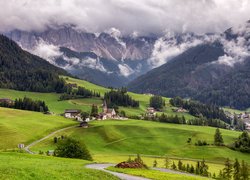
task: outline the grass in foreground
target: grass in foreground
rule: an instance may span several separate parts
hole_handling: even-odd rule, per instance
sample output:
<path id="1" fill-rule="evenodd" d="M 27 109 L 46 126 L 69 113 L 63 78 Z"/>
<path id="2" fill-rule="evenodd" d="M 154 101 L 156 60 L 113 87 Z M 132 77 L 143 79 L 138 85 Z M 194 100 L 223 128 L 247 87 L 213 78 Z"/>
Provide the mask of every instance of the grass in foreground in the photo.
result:
<path id="1" fill-rule="evenodd" d="M 53 180 L 58 179 L 63 180 L 73 179 L 77 180 L 83 179 L 90 180 L 117 180 L 119 179 L 107 173 L 101 171 L 88 169 L 84 168 L 84 165 L 90 163 L 89 161 L 52 157 L 37 155 L 31 155 L 20 153 L 0 153 L 0 179 L 5 179 L 5 180 L 9 179 L 14 180 L 34 180 L 32 179 L 40 180 Z"/>
<path id="2" fill-rule="evenodd" d="M 86 129 L 80 128 L 76 128 L 68 130 L 63 133 L 59 133 L 58 136 L 63 135 L 69 136 L 85 143 L 89 149 L 93 156 L 95 161 L 102 162 L 107 162 L 118 163 L 127 160 L 130 154 L 131 155 L 139 154 L 144 155 L 143 159 L 148 166 L 152 166 L 154 159 L 159 160 L 159 166 L 163 167 L 164 161 L 162 157 L 158 159 L 157 156 L 167 156 L 173 159 L 185 159 L 184 163 L 195 164 L 197 160 L 201 160 L 204 158 L 209 163 L 209 172 L 218 174 L 218 171 L 223 168 L 223 164 L 226 158 L 244 160 L 250 164 L 250 155 L 235 151 L 225 147 L 209 146 L 196 146 L 194 145 L 197 140 L 206 140 L 209 144 L 213 143 L 213 137 L 216 128 L 208 127 L 160 123 L 148 121 L 134 120 L 117 121 L 113 120 L 108 120 L 106 121 L 95 121 L 90 123 L 91 127 Z M 38 152 L 40 150 L 45 151 L 56 148 L 53 142 L 53 137 L 38 144 L 31 149 Z M 221 130 L 225 143 L 228 144 L 234 141 L 239 136 L 240 132 L 225 130 Z M 186 141 L 190 136 L 193 142 L 189 145 Z"/>
<path id="3" fill-rule="evenodd" d="M 29 143 L 45 136 L 51 132 L 62 128 L 76 124 L 77 123 L 73 121 L 60 116 L 50 115 L 45 115 L 41 113 L 37 112 L 18 110 L 6 108 L 0 108 L 0 149 L 18 148 L 17 147 L 18 144 L 23 143 L 26 145 Z"/>
<path id="4" fill-rule="evenodd" d="M 186 180 L 197 180 L 204 179 L 206 178 L 198 177 L 194 177 L 186 175 L 178 174 L 174 174 L 162 172 L 157 170 L 147 169 L 142 169 L 124 168 L 125 169 L 121 168 L 110 167 L 106 168 L 111 171 L 123 173 L 132 175 L 139 176 L 156 180 L 181 180 L 185 179 Z"/>

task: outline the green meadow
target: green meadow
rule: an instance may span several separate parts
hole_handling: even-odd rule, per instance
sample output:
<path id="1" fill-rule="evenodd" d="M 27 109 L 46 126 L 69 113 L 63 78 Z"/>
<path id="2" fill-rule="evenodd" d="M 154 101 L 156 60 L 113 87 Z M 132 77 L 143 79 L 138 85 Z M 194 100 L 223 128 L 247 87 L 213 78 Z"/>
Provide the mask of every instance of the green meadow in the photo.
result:
<path id="1" fill-rule="evenodd" d="M 150 169 L 136 169 L 128 168 L 124 169 L 122 168 L 108 167 L 110 168 L 106 168 L 109 170 L 122 173 L 129 174 L 133 175 L 138 176 L 144 177 L 156 180 L 183 180 L 183 179 L 188 180 L 192 180 L 209 179 L 207 178 L 193 176 L 189 176 L 180 174 L 174 174 L 162 172 L 157 170 Z"/>
<path id="2" fill-rule="evenodd" d="M 144 156 L 148 165 L 152 166 L 154 158 L 159 158 L 159 162 L 163 167 L 164 161 L 164 157 L 167 156 L 173 160 L 183 159 L 184 162 L 193 163 L 204 158 L 207 162 L 211 163 L 211 171 L 218 173 L 218 166 L 222 168 L 222 165 L 226 158 L 244 160 L 250 163 L 250 155 L 234 151 L 226 147 L 219 147 L 211 145 L 209 146 L 195 146 L 194 144 L 199 140 L 205 140 L 212 145 L 213 141 L 213 136 L 216 128 L 208 127 L 173 124 L 167 124 L 155 122 L 136 120 L 117 121 L 113 120 L 105 121 L 95 121 L 90 123 L 90 127 L 86 129 L 82 128 L 69 129 L 64 132 L 59 133 L 58 136 L 63 135 L 69 136 L 85 143 L 93 155 L 95 160 L 99 162 L 110 162 L 117 163 L 128 159 L 129 155 L 141 154 Z M 53 142 L 53 136 L 31 148 L 32 150 L 37 151 L 41 150 L 45 151 L 56 148 Z M 221 130 L 226 145 L 231 143 L 239 136 L 240 132 L 238 132 L 227 130 Z M 186 142 L 189 137 L 193 139 L 190 145 Z"/>
<path id="3" fill-rule="evenodd" d="M 131 155 L 132 159 L 136 154 L 140 154 L 147 165 L 152 166 L 155 159 L 158 163 L 158 167 L 164 167 L 165 156 L 175 163 L 180 159 L 185 163 L 194 164 L 204 158 L 209 166 L 209 172 L 218 174 L 219 170 L 223 168 L 223 164 L 226 158 L 244 160 L 250 164 L 250 155 L 232 150 L 226 147 L 222 147 L 212 146 L 215 128 L 202 126 L 195 126 L 176 124 L 171 124 L 148 121 L 136 120 L 106 120 L 104 121 L 92 121 L 89 128 L 84 128 L 76 127 L 60 132 L 37 144 L 30 149 L 34 152 L 52 150 L 56 148 L 52 138 L 63 135 L 71 137 L 85 143 L 93 156 L 95 162 L 100 162 L 117 163 L 127 160 Z M 63 113 L 65 109 L 79 109 L 89 112 L 92 104 L 98 105 L 101 112 L 102 98 L 92 98 L 58 101 L 60 94 L 52 93 L 42 93 L 18 91 L 5 89 L 0 89 L 0 98 L 8 98 L 13 99 L 27 97 L 34 99 L 45 101 L 53 115 L 47 115 L 37 112 L 19 110 L 4 108 L 0 108 L 0 151 L 17 148 L 18 144 L 23 143 L 26 145 L 47 135 L 56 130 L 66 127 L 79 125 L 75 120 L 67 119 L 59 115 Z M 7 166 L 0 162 L 0 179 L 33 179 L 49 179 L 43 169 L 50 168 L 48 176 L 61 179 L 74 179 L 72 175 L 76 174 L 75 179 L 91 179 L 89 175 L 95 179 L 102 176 L 107 179 L 115 178 L 99 171 L 86 169 L 82 166 L 89 162 L 78 160 L 71 160 L 42 156 L 11 153 L 5 153 L 1 152 L 0 158 L 6 160 Z M 129 95 L 140 102 L 139 108 L 119 107 L 119 110 L 124 110 L 127 115 L 131 116 L 144 114 L 149 104 L 150 95 L 138 94 L 129 92 Z M 157 179 L 183 179 L 182 175 L 163 174 L 153 170 L 146 171 L 134 170 L 122 170 L 126 173 Z M 63 77 L 67 83 L 75 83 L 93 91 L 100 92 L 102 97 L 109 89 L 81 80 L 68 77 Z M 234 141 L 240 134 L 240 132 L 221 129 L 225 144 L 228 145 Z M 166 106 L 162 111 L 168 115 L 172 115 L 185 116 L 186 119 L 195 118 L 187 113 L 177 113 L 173 111 L 174 107 L 169 104 L 169 98 L 165 98 Z M 198 140 L 206 141 L 212 145 L 206 146 L 194 146 Z M 32 167 L 33 163 L 38 163 L 39 168 Z M 188 138 L 192 139 L 191 143 L 187 143 Z"/>
<path id="4" fill-rule="evenodd" d="M 27 144 L 45 136 L 51 132 L 68 126 L 72 126 L 77 123 L 73 121 L 65 118 L 61 116 L 51 115 L 47 115 L 37 112 L 18 110 L 6 108 L 0 108 L 0 150 L 13 148 L 17 148 L 17 145 L 21 143 Z"/>
<path id="5" fill-rule="evenodd" d="M 101 106 L 103 102 L 101 98 L 90 98 L 78 99 L 59 101 L 60 94 L 52 93 L 42 93 L 32 92 L 20 91 L 5 89 L 0 89 L 0 98 L 8 98 L 13 99 L 22 98 L 26 96 L 35 100 L 41 100 L 45 101 L 48 106 L 50 111 L 57 114 L 62 114 L 65 109 L 80 109 L 83 111 L 90 112 L 92 103 L 98 105 L 100 112 L 101 110 Z M 149 105 L 150 95 L 139 94 L 128 92 L 131 97 L 140 102 L 139 108 L 119 107 L 119 110 L 124 110 L 127 116 L 136 116 L 144 114 L 146 111 L 146 109 Z M 86 81 L 73 78 L 64 76 L 61 77 L 68 83 L 75 83 L 79 86 L 81 86 L 93 91 L 100 93 L 103 98 L 104 93 L 109 91 L 110 89 L 99 86 Z M 186 119 L 190 119 L 195 118 L 187 113 L 179 113 L 173 112 L 173 108 L 169 103 L 170 98 L 164 98 L 166 102 L 166 106 L 163 110 L 163 112 L 169 114 L 167 115 L 172 115 L 185 116 Z"/>
<path id="6" fill-rule="evenodd" d="M 0 89 L 0 98 L 9 98 L 15 100 L 13 99 L 22 98 L 26 96 L 35 100 L 41 100 L 45 101 L 48 106 L 50 111 L 57 114 L 61 114 L 65 112 L 63 111 L 66 109 L 80 109 L 84 111 L 90 111 L 91 107 L 92 104 L 96 104 L 101 105 L 102 103 L 102 101 L 101 100 L 96 98 L 76 99 L 72 100 L 58 101 L 60 94 L 52 93 L 40 93 L 34 92 L 20 91 L 5 89 Z"/>
<path id="7" fill-rule="evenodd" d="M 84 168 L 84 164 L 85 165 L 92 162 L 82 160 L 62 158 L 53 157 L 37 155 L 32 155 L 21 153 L 8 153 L 2 152 L 0 155 L 0 179 L 9 180 L 35 180 L 33 179 L 40 180 L 52 180 L 56 179 L 65 180 L 73 179 L 78 180 L 78 179 L 89 180 L 119 180 L 115 177 L 107 173 L 101 171 L 88 169 Z"/>

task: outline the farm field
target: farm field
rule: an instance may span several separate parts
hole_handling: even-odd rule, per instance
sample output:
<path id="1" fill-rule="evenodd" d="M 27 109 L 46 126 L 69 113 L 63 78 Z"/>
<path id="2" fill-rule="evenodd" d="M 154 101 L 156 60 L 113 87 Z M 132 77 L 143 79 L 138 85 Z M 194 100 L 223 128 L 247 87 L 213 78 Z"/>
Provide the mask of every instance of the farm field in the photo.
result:
<path id="1" fill-rule="evenodd" d="M 194 144 L 199 140 L 205 140 L 212 145 L 213 141 L 213 136 L 216 128 L 173 124 L 168 124 L 146 121 L 137 120 L 117 121 L 111 120 L 109 121 L 95 121 L 90 123 L 90 127 L 86 129 L 82 128 L 78 128 L 67 130 L 58 134 L 58 136 L 63 135 L 69 136 L 85 143 L 94 157 L 94 160 L 98 162 L 111 162 L 116 163 L 127 160 L 130 155 L 141 154 L 145 156 L 146 162 L 151 167 L 155 158 L 159 158 L 159 165 L 163 163 L 163 158 L 166 156 L 176 161 L 179 159 L 183 159 L 187 163 L 194 163 L 198 160 L 202 160 L 203 158 L 212 165 L 210 170 L 217 173 L 224 162 L 226 158 L 237 158 L 240 160 L 244 160 L 250 163 L 250 157 L 246 154 L 234 151 L 226 147 L 219 147 L 211 145 L 209 146 L 195 146 Z M 53 142 L 53 137 L 52 137 L 32 147 L 31 149 L 38 152 L 40 150 L 45 151 L 56 148 Z M 230 144 L 239 136 L 240 132 L 225 130 L 221 130 L 225 144 Z M 186 141 L 190 136 L 193 142 L 189 145 Z"/>
<path id="2" fill-rule="evenodd" d="M 79 109 L 83 111 L 90 112 L 92 103 L 98 105 L 100 112 L 101 110 L 101 106 L 103 102 L 101 98 L 94 98 L 74 99 L 70 100 L 58 101 L 61 94 L 51 93 L 41 93 L 33 92 L 19 91 L 7 89 L 0 89 L 0 98 L 8 98 L 13 99 L 22 98 L 26 96 L 35 100 L 40 100 L 45 101 L 48 106 L 50 111 L 57 114 L 62 114 L 65 109 Z M 139 94 L 128 92 L 128 94 L 136 100 L 140 102 L 140 108 L 120 107 L 119 106 L 119 110 L 124 110 L 127 116 L 137 116 L 145 113 L 146 109 L 149 105 L 149 100 L 151 96 L 149 95 Z M 75 83 L 79 86 L 81 86 L 93 91 L 100 93 L 103 98 L 104 93 L 109 91 L 109 89 L 99 86 L 83 80 L 76 79 L 69 77 L 62 76 L 67 83 Z M 186 119 L 190 119 L 195 118 L 187 113 L 177 113 L 172 111 L 172 107 L 169 103 L 170 98 L 164 98 L 166 102 L 166 106 L 163 110 L 163 112 L 169 114 L 167 115 L 172 115 L 185 116 Z"/>
<path id="3" fill-rule="evenodd" d="M 96 170 L 88 169 L 84 168 L 84 164 L 85 165 L 92 162 L 82 160 L 62 158 L 52 157 L 37 155 L 32 155 L 21 153 L 10 153 L 0 152 L 0 179 L 23 180 L 34 180 L 32 179 L 41 180 L 45 180 L 43 179 L 49 180 L 60 179 L 64 180 L 69 179 L 98 180 L 102 179 L 103 180 L 119 180 L 114 176 L 104 172 Z"/>
<path id="4" fill-rule="evenodd" d="M 65 118 L 61 116 L 51 115 L 47 115 L 37 112 L 18 110 L 6 108 L 0 108 L 0 149 L 4 149 L 17 148 L 17 145 L 21 143 L 27 144 L 35 140 L 43 137 L 51 132 L 68 126 L 72 126 L 77 123 L 73 121 Z"/>
<path id="5" fill-rule="evenodd" d="M 22 98 L 26 96 L 35 100 L 40 100 L 45 101 L 48 106 L 50 111 L 57 114 L 61 114 L 63 113 L 65 109 L 80 109 L 84 111 L 90 111 L 91 107 L 92 104 L 96 104 L 101 105 L 102 103 L 102 101 L 101 100 L 96 98 L 76 99 L 72 100 L 58 101 L 60 94 L 52 93 L 40 93 L 34 92 L 20 91 L 5 89 L 0 89 L 0 98 L 9 98 L 15 100 L 13 99 Z"/>

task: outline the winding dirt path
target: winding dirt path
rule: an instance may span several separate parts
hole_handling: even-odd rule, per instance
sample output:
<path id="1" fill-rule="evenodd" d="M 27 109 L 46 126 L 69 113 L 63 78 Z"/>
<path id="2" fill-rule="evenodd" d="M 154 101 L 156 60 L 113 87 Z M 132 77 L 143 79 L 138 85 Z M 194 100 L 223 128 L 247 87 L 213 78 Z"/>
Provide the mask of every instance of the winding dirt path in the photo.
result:
<path id="1" fill-rule="evenodd" d="M 30 150 L 30 146 L 31 147 L 42 141 L 43 141 L 48 138 L 56 134 L 57 133 L 67 130 L 73 128 L 78 127 L 75 125 L 73 126 L 72 126 L 64 128 L 57 130 L 42 138 L 33 142 L 25 147 L 24 150 L 30 154 L 36 154 Z"/>
<path id="2" fill-rule="evenodd" d="M 115 172 L 104 169 L 111 166 L 114 166 L 114 164 L 91 164 L 84 166 L 87 168 L 98 170 L 99 170 L 112 174 L 123 180 L 151 180 L 146 178 L 130 175 L 122 173 Z"/>
<path id="3" fill-rule="evenodd" d="M 95 163 L 97 164 L 91 164 L 84 166 L 87 168 L 99 170 L 101 170 L 112 174 L 123 180 L 150 180 L 150 179 L 142 177 L 135 176 L 122 173 L 115 172 L 105 169 L 111 166 L 115 166 L 115 164 L 105 163 L 101 164 Z M 170 170 L 172 169 L 158 168 L 152 168 L 152 169 L 160 171 L 165 173 L 176 174 L 190 176 L 201 178 L 208 179 L 208 178 L 200 176 L 193 174 L 178 171 Z"/>

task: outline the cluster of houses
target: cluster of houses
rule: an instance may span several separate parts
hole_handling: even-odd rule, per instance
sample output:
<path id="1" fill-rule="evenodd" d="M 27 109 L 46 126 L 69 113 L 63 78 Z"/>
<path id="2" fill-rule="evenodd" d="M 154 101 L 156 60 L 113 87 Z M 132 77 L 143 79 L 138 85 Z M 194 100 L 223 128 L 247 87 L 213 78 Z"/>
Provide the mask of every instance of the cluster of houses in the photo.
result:
<path id="1" fill-rule="evenodd" d="M 234 120 L 235 116 L 236 117 L 239 119 L 243 120 L 243 121 L 245 125 L 246 130 L 250 131 L 250 114 L 249 112 L 239 113 L 239 114 L 228 112 L 230 111 L 225 111 L 225 113 L 227 116 L 228 117 L 232 120 Z"/>
<path id="2" fill-rule="evenodd" d="M 97 115 L 99 116 L 95 117 L 92 117 L 92 120 L 96 119 L 98 120 L 115 119 L 125 119 L 117 115 L 116 110 L 112 108 L 108 108 L 106 103 L 105 100 L 102 106 L 102 112 Z M 85 118 L 87 119 L 82 119 L 81 116 L 81 110 L 77 109 L 66 109 L 64 115 L 64 117 L 68 118 L 75 119 L 80 122 L 80 127 L 88 127 L 88 122 L 91 120 L 90 117 Z"/>

